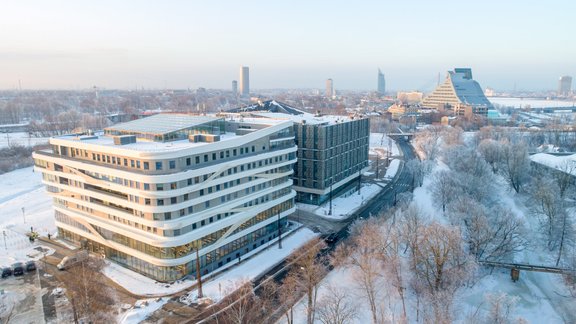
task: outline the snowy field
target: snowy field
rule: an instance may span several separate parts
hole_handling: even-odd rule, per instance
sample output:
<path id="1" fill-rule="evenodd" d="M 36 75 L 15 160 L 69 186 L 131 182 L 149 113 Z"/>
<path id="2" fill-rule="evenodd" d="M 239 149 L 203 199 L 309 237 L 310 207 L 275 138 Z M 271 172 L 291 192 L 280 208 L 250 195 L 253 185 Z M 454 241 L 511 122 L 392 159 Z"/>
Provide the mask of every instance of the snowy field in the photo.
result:
<path id="1" fill-rule="evenodd" d="M 551 100 L 523 98 L 496 97 L 495 97 L 490 97 L 489 100 L 492 104 L 499 105 L 504 107 L 525 108 L 528 106 L 532 108 L 543 108 L 566 107 L 571 107 L 576 106 L 576 102 L 572 101 Z"/>
<path id="2" fill-rule="evenodd" d="M 32 146 L 40 144 L 47 144 L 50 138 L 46 137 L 29 137 L 28 133 L 24 132 L 18 132 L 14 133 L 0 133 L 0 149 L 7 147 L 10 145 L 28 146 Z"/>
<path id="3" fill-rule="evenodd" d="M 52 204 L 52 200 L 46 193 L 41 181 L 41 174 L 32 172 L 32 166 L 0 175 L 0 228 L 3 238 L 0 242 L 0 266 L 7 266 L 17 261 L 37 260 L 43 256 L 36 248 L 42 245 L 38 242 L 30 243 L 26 234 L 30 232 L 30 226 L 43 237 L 50 233 L 55 235 L 56 229 Z M 53 253 L 51 250 L 48 254 Z"/>

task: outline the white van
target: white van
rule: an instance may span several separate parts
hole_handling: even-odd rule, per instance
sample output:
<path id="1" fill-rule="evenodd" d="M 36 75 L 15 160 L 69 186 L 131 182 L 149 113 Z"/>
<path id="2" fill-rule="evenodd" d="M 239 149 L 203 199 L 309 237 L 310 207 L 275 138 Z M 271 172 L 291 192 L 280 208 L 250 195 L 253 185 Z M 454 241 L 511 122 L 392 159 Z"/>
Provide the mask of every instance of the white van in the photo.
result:
<path id="1" fill-rule="evenodd" d="M 71 256 L 67 256 L 63 258 L 61 262 L 56 267 L 60 270 L 64 270 L 82 261 L 86 260 L 89 256 L 88 251 L 83 250 Z"/>

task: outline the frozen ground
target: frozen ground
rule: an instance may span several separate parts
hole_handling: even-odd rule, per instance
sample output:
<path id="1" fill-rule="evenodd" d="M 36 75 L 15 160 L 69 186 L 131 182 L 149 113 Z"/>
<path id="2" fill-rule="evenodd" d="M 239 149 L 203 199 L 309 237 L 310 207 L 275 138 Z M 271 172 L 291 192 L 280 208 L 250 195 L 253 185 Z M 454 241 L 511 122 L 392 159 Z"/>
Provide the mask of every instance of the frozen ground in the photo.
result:
<path id="1" fill-rule="evenodd" d="M 395 142 L 384 134 L 382 133 L 370 133 L 369 146 L 370 150 L 370 154 L 373 155 L 379 154 L 381 158 L 385 157 L 385 151 L 390 150 L 391 156 L 399 156 L 400 152 Z"/>
<path id="2" fill-rule="evenodd" d="M 0 133 L 0 149 L 12 145 L 29 146 L 33 146 L 39 144 L 47 144 L 50 138 L 46 137 L 29 137 L 28 133 L 24 132 L 17 132 L 15 133 Z"/>

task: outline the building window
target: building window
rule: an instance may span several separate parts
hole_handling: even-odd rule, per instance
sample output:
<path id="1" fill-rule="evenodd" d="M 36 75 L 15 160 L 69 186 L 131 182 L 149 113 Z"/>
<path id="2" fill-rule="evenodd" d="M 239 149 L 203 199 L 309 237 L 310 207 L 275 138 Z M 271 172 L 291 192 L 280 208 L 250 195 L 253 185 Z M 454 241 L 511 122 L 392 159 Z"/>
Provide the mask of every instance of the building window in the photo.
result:
<path id="1" fill-rule="evenodd" d="M 191 165 L 191 158 L 189 157 L 187 158 L 186 159 L 186 165 L 189 166 Z"/>
<path id="2" fill-rule="evenodd" d="M 172 161 L 169 161 L 169 167 L 170 169 L 174 169 L 176 168 L 176 164 L 174 160 L 170 160 Z"/>
<path id="3" fill-rule="evenodd" d="M 163 184 L 156 184 L 156 187 L 157 191 L 163 191 Z"/>
<path id="4" fill-rule="evenodd" d="M 198 164 L 200 163 L 200 158 L 201 157 L 197 156 L 195 158 L 195 163 Z"/>
<path id="5" fill-rule="evenodd" d="M 177 197 L 171 197 L 171 204 L 176 204 L 177 202 Z"/>
<path id="6" fill-rule="evenodd" d="M 150 184 L 146 183 L 144 185 L 144 190 L 150 190 Z"/>
<path id="7" fill-rule="evenodd" d="M 149 162 L 143 162 L 144 169 L 147 170 L 149 169 Z"/>
<path id="8" fill-rule="evenodd" d="M 164 200 L 162 199 L 158 199 L 157 202 L 158 207 L 159 206 L 163 206 L 164 204 Z"/>
<path id="9" fill-rule="evenodd" d="M 171 212 L 165 212 L 164 216 L 165 220 L 170 220 L 171 218 Z"/>
<path id="10" fill-rule="evenodd" d="M 160 161 L 156 162 L 155 161 L 156 170 L 162 170 L 162 162 Z"/>

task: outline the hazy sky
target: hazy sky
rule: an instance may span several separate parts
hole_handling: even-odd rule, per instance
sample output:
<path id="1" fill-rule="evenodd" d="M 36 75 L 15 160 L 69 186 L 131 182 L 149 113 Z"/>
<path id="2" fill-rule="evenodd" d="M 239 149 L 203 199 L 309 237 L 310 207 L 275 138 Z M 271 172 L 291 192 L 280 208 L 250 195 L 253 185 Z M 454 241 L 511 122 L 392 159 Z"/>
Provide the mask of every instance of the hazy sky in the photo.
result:
<path id="1" fill-rule="evenodd" d="M 435 85 L 438 73 L 444 78 L 446 71 L 455 67 L 471 67 L 475 77 L 483 87 L 530 89 L 556 89 L 559 75 L 576 75 L 576 1 L 486 0 L 481 1 L 403 0 L 355 1 L 293 0 L 167 1 L 125 0 L 104 1 L 66 0 L 2 0 L 0 8 L 0 89 L 15 89 L 20 81 L 23 88 L 80 89 L 95 86 L 106 88 L 230 88 L 231 80 L 238 79 L 239 65 L 250 66 L 251 88 L 322 88 L 326 78 L 332 78 L 336 89 L 375 89 L 378 66 L 386 74 L 387 89 L 415 89 L 428 90 Z"/>

